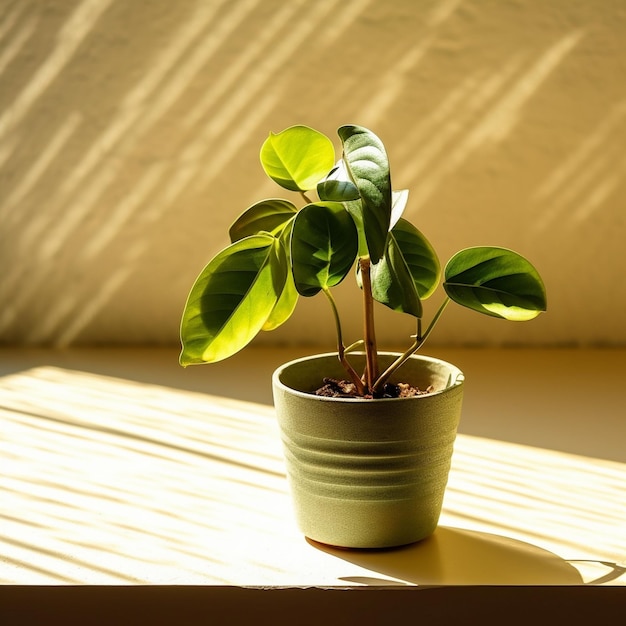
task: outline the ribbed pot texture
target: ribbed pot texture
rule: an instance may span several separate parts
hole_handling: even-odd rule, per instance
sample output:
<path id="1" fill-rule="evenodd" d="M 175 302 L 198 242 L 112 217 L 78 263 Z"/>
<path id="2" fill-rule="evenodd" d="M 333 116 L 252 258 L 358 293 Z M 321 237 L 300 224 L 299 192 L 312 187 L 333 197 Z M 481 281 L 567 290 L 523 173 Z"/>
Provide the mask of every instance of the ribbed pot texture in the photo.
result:
<path id="1" fill-rule="evenodd" d="M 323 377 L 346 378 L 335 354 L 324 354 L 292 361 L 277 369 L 273 376 L 274 400 L 282 438 L 288 479 L 299 527 L 305 536 L 322 543 L 349 548 L 381 548 L 409 544 L 428 537 L 437 527 L 449 472 L 452 453 L 461 411 L 464 376 L 457 367 L 438 359 L 415 355 L 401 367 L 392 381 L 410 383 L 422 389 L 433 386 L 434 392 L 412 398 L 367 400 L 318 397 L 310 393 L 321 385 Z M 387 353 L 380 355 L 381 368 L 385 368 L 397 355 Z M 364 363 L 362 355 L 349 355 L 358 372 Z"/>

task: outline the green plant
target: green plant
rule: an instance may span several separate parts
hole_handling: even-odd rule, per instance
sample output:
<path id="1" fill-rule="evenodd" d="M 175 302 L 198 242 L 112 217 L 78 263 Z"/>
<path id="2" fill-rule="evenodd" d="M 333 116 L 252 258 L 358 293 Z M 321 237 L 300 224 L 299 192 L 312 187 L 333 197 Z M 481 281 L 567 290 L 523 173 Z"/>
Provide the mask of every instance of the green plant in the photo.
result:
<path id="1" fill-rule="evenodd" d="M 336 325 L 338 358 L 361 395 L 377 395 L 389 376 L 423 345 L 450 300 L 489 316 L 519 321 L 530 320 L 546 309 L 545 287 L 537 271 L 525 258 L 510 250 L 497 247 L 475 247 L 462 250 L 450 259 L 443 273 L 444 301 L 424 331 L 422 327 L 422 301 L 432 295 L 440 281 L 441 268 L 435 251 L 423 234 L 402 216 L 409 191 L 392 192 L 388 159 L 382 141 L 366 128 L 346 124 L 337 130 L 344 150 L 337 164 L 332 140 L 307 126 L 293 126 L 277 134 L 271 133 L 261 148 L 260 159 L 266 174 L 282 187 L 300 195 L 305 204 L 301 209 L 288 200 L 270 198 L 253 204 L 230 227 L 231 244 L 210 261 L 193 284 L 184 309 L 181 326 L 182 353 L 179 360 L 183 366 L 220 361 L 239 351 L 262 330 L 274 330 L 291 316 L 299 296 L 310 297 L 323 292 L 330 304 Z M 374 320 L 374 301 L 416 318 L 416 333 L 410 346 L 384 373 L 379 371 Z M 355 268 L 364 306 L 364 339 L 346 347 L 338 311 L 331 290 Z M 365 373 L 359 373 L 350 365 L 349 353 L 358 348 L 366 353 Z M 316 190 L 317 200 L 309 199 L 310 190 Z"/>

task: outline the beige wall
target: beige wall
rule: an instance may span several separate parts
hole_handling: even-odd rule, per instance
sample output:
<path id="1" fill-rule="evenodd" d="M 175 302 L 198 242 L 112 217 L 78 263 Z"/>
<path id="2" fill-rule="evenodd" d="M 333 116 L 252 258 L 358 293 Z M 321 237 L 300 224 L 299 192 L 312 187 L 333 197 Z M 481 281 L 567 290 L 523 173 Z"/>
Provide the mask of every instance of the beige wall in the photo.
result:
<path id="1" fill-rule="evenodd" d="M 383 138 L 390 156 L 395 188 L 411 188 L 409 215 L 439 249 L 443 261 L 461 247 L 479 244 L 507 245 L 530 257 L 544 276 L 549 293 L 549 313 L 528 324 L 509 324 L 450 307 L 433 340 L 440 343 L 625 344 L 626 296 L 626 2 L 602 0 L 503 1 L 499 0 L 288 0 L 152 0 L 3 0 L 0 4 L 0 342 L 35 344 L 118 343 L 177 343 L 179 317 L 189 286 L 205 262 L 226 243 L 226 227 L 249 203 L 278 191 L 264 180 L 256 155 L 267 133 L 301 122 L 334 136 L 336 127 L 347 122 L 369 126 Z M 321 300 L 302 303 L 296 318 L 262 341 L 333 341 L 327 304 Z M 409 320 L 381 314 L 381 342 L 400 343 L 412 329 Z M 360 303 L 350 304 L 351 283 L 340 291 L 341 310 L 358 316 Z M 357 334 L 360 323 L 356 317 L 347 332 Z"/>

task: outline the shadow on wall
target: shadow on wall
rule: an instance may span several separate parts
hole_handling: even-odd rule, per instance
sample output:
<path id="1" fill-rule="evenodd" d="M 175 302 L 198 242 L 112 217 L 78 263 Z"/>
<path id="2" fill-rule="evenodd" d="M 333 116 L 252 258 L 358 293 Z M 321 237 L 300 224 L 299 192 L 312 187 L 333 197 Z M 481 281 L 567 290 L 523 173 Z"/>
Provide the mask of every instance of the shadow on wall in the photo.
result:
<path id="1" fill-rule="evenodd" d="M 611 266 L 610 254 L 623 238 L 624 220 L 617 201 L 625 192 L 626 81 L 616 80 L 625 15 L 598 14 L 591 0 L 568 8 L 569 24 L 559 18 L 560 2 L 538 11 L 475 0 L 415 3 L 405 0 L 382 6 L 369 0 L 325 0 L 317 3 L 250 0 L 175 3 L 159 0 L 144 6 L 113 0 L 40 3 L 30 0 L 5 3 L 0 24 L 0 215 L 2 277 L 0 281 L 0 343 L 71 345 L 75 343 L 176 343 L 180 313 L 189 286 L 205 262 L 223 245 L 227 225 L 257 197 L 278 192 L 264 181 L 256 156 L 266 132 L 303 122 L 332 135 L 338 125 L 351 121 L 372 127 L 385 139 L 396 174 L 395 186 L 411 188 L 410 211 L 424 213 L 423 228 L 444 253 L 491 240 L 523 249 L 536 261 L 552 292 L 552 304 L 570 305 L 582 287 L 563 280 L 563 264 L 555 262 L 555 248 L 576 253 L 572 268 L 584 285 L 591 260 Z M 568 341 L 575 337 L 596 340 L 626 332 L 617 320 L 591 332 L 581 314 L 565 325 L 557 313 L 524 336 L 528 342 Z M 300 341 L 302 324 L 294 323 L 268 339 Z M 573 230 L 592 223 L 598 234 L 584 237 Z M 508 330 L 489 326 L 484 332 L 506 340 Z M 602 301 L 593 304 L 606 315 L 608 306 Z M 391 328 L 381 340 L 397 340 Z M 458 341 L 450 323 L 448 340 Z"/>

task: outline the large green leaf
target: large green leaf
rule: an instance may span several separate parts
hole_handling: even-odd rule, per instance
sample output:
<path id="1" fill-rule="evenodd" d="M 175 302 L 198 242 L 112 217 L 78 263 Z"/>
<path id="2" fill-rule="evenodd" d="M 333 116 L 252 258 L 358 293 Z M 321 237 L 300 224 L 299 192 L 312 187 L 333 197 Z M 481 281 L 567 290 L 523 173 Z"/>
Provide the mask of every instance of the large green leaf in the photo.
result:
<path id="1" fill-rule="evenodd" d="M 372 293 L 374 299 L 394 310 L 421 317 L 422 313 L 421 301 L 431 295 L 436 288 L 440 277 L 440 265 L 436 254 L 431 245 L 421 232 L 406 220 L 400 218 L 390 233 L 384 257 L 379 262 L 371 267 Z M 361 286 L 361 277 L 357 274 L 357 280 Z"/>
<path id="2" fill-rule="evenodd" d="M 275 306 L 283 289 L 286 278 L 286 263 L 280 257 L 278 240 L 269 235 L 263 234 L 248 237 L 230 245 L 210 261 L 196 280 L 187 299 L 181 323 L 181 340 L 183 348 L 180 357 L 180 362 L 183 366 L 220 361 L 236 353 L 251 341 L 263 327 Z"/>
<path id="3" fill-rule="evenodd" d="M 307 205 L 299 211 L 294 221 L 291 242 L 291 259 L 296 289 L 302 296 L 313 296 L 321 290 L 335 286 L 342 281 L 355 262 L 358 248 L 358 236 L 353 220 L 340 203 L 328 202 L 320 202 Z"/>
<path id="4" fill-rule="evenodd" d="M 324 178 L 333 167 L 335 160 L 334 148 L 330 139 L 321 133 L 306 126 L 299 125 L 288 128 L 277 134 L 271 133 L 262 146 L 260 156 L 262 166 L 267 175 L 282 187 L 294 191 L 305 191 L 314 189 L 319 181 Z"/>
<path id="5" fill-rule="evenodd" d="M 297 211 L 297 207 L 292 203 L 288 201 L 280 199 L 267 199 L 256 203 L 250 207 L 236 219 L 230 228 L 229 233 L 232 243 L 245 237 L 257 234 L 261 232 L 265 232 L 277 234 L 294 215 Z"/>
<path id="6" fill-rule="evenodd" d="M 290 318 L 297 304 L 299 295 L 296 289 L 291 268 L 290 245 L 291 233 L 293 226 L 293 220 L 283 231 L 280 236 L 279 262 L 284 264 L 284 269 L 280 269 L 286 273 L 286 280 L 282 291 L 270 315 L 263 326 L 263 331 L 270 331 L 277 328 Z"/>
<path id="7" fill-rule="evenodd" d="M 446 266 L 444 288 L 449 297 L 457 303 L 484 314 L 514 321 L 526 321 L 534 318 L 547 308 L 545 287 L 537 271 L 525 258 L 510 250 L 496 247 L 475 247 L 461 251 L 452 257 Z"/>
<path id="8" fill-rule="evenodd" d="M 363 226 L 370 256 L 372 263 L 376 263 L 381 259 L 385 252 L 391 217 L 392 193 L 388 159 L 384 146 L 379 138 L 366 128 L 350 125 L 339 127 L 338 133 L 343 143 L 344 159 L 351 178 L 359 191 L 362 201 Z"/>
<path id="9" fill-rule="evenodd" d="M 393 234 L 388 239 L 387 246 L 383 258 L 376 264 L 371 266 L 372 295 L 375 300 L 396 311 L 407 313 L 419 318 L 422 314 L 422 307 L 417 289 L 410 271 L 400 248 Z"/>
<path id="10" fill-rule="evenodd" d="M 427 299 L 435 290 L 439 282 L 441 269 L 437 255 L 431 244 L 421 232 L 407 220 L 400 218 L 391 232 L 405 260 L 421 300 Z"/>
<path id="11" fill-rule="evenodd" d="M 295 287 L 293 275 L 289 272 L 283 289 L 270 315 L 264 324 L 261 330 L 268 331 L 276 329 L 289 319 L 293 313 L 297 304 L 299 295 Z"/>

